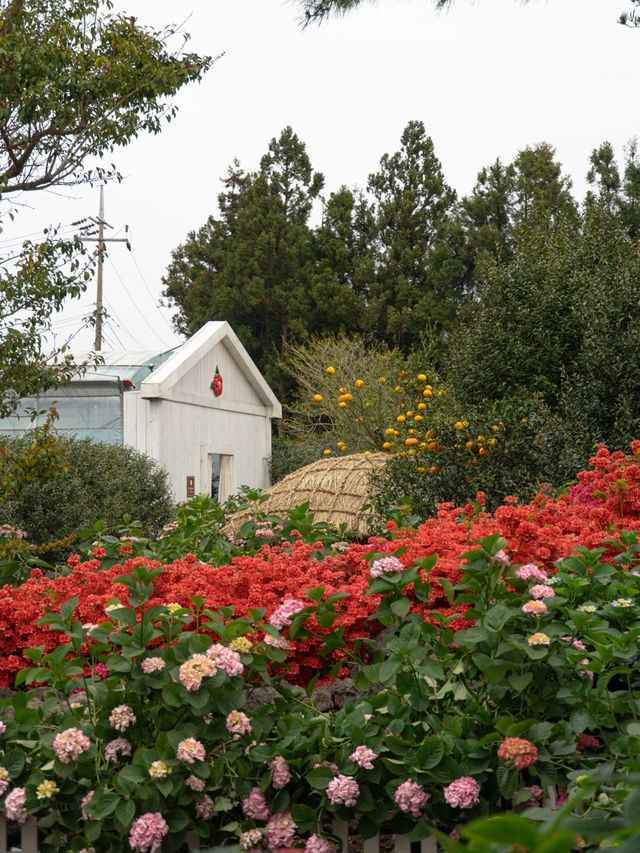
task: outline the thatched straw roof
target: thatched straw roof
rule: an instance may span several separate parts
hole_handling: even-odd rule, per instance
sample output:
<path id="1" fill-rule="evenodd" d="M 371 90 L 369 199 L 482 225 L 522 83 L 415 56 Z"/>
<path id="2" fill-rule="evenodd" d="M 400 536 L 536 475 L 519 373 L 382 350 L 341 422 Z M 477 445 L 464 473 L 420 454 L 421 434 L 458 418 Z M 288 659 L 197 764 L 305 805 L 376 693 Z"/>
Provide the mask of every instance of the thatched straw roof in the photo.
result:
<path id="1" fill-rule="evenodd" d="M 284 515 L 286 511 L 308 501 L 310 510 L 318 522 L 326 522 L 336 527 L 345 523 L 350 531 L 363 536 L 367 536 L 366 514 L 361 508 L 372 498 L 371 476 L 382 471 L 389 457 L 386 453 L 363 453 L 337 457 L 324 458 L 293 472 L 265 491 L 269 498 L 254 508 L 248 508 L 232 516 L 226 529 L 235 532 L 258 511 L 269 514 Z"/>

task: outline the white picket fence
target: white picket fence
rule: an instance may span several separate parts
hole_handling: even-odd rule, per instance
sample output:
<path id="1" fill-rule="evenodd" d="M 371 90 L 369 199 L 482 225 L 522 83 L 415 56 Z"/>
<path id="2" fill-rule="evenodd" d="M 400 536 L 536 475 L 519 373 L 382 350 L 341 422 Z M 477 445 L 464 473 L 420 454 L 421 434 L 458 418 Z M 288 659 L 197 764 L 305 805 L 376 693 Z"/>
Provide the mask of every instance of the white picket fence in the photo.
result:
<path id="1" fill-rule="evenodd" d="M 36 821 L 30 818 L 21 828 L 21 836 L 20 847 L 8 847 L 6 822 L 0 817 L 0 853 L 38 853 L 38 839 Z M 413 846 L 408 837 L 404 836 L 393 836 L 395 853 L 417 853 L 418 848 L 421 853 L 438 853 L 438 847 L 433 839 L 426 839 Z M 349 847 L 349 835 L 347 822 L 342 821 L 335 821 L 333 825 L 333 832 L 342 842 L 342 853 L 348 853 Z M 379 853 L 380 847 L 380 837 L 376 836 L 363 842 L 363 853 Z M 199 838 L 191 833 L 187 838 L 190 850 L 195 851 L 200 849 Z"/>

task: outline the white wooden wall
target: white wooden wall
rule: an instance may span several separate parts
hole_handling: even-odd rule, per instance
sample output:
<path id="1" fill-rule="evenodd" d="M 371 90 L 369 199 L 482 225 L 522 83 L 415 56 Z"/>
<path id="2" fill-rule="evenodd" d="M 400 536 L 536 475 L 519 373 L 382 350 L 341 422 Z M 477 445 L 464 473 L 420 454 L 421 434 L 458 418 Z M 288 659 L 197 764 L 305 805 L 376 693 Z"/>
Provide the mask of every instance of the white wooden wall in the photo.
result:
<path id="1" fill-rule="evenodd" d="M 268 459 L 271 454 L 271 409 L 266 407 L 222 341 L 178 381 L 164 397 L 145 399 L 140 392 L 129 391 L 123 395 L 124 443 L 150 455 L 168 470 L 172 489 L 177 502 L 186 499 L 186 477 L 195 476 L 195 493 L 209 492 L 211 479 L 210 454 L 219 454 L 225 457 L 221 479 L 221 495 L 223 499 L 243 485 L 265 489 L 269 484 Z M 216 398 L 209 387 L 217 364 L 223 377 L 223 394 Z"/>

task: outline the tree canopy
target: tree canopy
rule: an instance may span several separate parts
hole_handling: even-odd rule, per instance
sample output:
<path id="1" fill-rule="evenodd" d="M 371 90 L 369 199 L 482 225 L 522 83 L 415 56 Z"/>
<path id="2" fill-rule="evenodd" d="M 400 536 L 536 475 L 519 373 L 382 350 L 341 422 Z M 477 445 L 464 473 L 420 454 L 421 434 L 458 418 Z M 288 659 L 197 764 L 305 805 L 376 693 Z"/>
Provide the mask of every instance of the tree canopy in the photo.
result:
<path id="1" fill-rule="evenodd" d="M 170 40 L 178 34 L 172 26 L 159 32 L 140 25 L 135 19 L 112 11 L 111 0 L 0 0 L 0 205 L 0 224 L 10 213 L 6 203 L 13 193 L 117 175 L 115 167 L 87 170 L 87 158 L 99 158 L 121 145 L 126 145 L 142 131 L 160 132 L 163 120 L 171 120 L 176 113 L 170 99 L 184 84 L 200 78 L 213 60 L 170 48 Z M 53 231 L 37 243 L 26 243 L 18 257 L 0 259 L 0 416 L 13 411 L 20 397 L 46 389 L 69 377 L 73 369 L 63 347 L 45 354 L 46 335 L 52 315 L 68 297 L 79 297 L 90 277 L 91 259 L 85 256 L 79 240 L 59 240 Z"/>

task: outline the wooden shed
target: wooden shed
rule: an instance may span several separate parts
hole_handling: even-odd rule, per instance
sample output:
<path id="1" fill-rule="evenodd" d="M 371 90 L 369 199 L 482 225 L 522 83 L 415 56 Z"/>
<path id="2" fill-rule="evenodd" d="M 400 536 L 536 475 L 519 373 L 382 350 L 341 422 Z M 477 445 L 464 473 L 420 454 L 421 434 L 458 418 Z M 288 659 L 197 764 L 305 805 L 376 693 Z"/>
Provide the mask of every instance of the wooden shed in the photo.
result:
<path id="1" fill-rule="evenodd" d="M 183 500 L 192 494 L 209 493 L 225 499 L 242 485 L 264 488 L 269 485 L 269 461 L 271 453 L 271 421 L 282 416 L 281 405 L 245 349 L 227 322 L 212 321 L 208 323 L 143 380 L 139 388 L 123 395 L 124 442 L 156 459 L 168 470 L 176 499 Z M 211 387 L 216 371 L 222 379 L 222 391 L 218 396 Z"/>
<path id="2" fill-rule="evenodd" d="M 31 427 L 30 410 L 44 411 L 54 403 L 59 413 L 58 432 L 110 443 L 128 445 L 152 457 L 167 469 L 175 499 L 181 501 L 203 492 L 223 500 L 243 485 L 259 488 L 268 487 L 272 419 L 282 417 L 280 404 L 258 369 L 227 322 L 213 321 L 206 324 L 182 345 L 169 352 L 104 352 L 102 362 L 64 386 L 22 402 L 22 408 L 12 417 L 0 421 L 0 434 L 17 434 Z M 83 354 L 76 354 L 78 364 L 84 360 Z"/>

